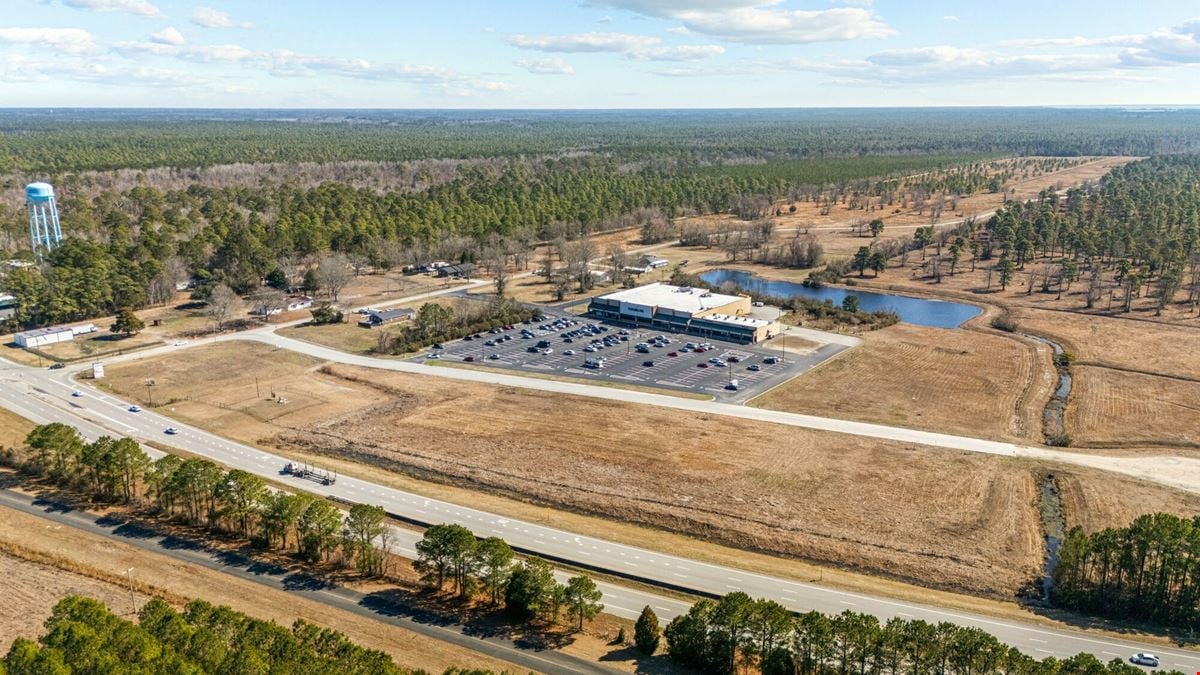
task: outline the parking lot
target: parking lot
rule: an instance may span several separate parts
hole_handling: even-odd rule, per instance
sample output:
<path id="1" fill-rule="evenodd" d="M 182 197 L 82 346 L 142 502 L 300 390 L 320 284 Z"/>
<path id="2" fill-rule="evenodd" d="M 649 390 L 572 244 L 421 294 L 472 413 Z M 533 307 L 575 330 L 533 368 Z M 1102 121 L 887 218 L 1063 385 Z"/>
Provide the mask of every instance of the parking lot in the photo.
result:
<path id="1" fill-rule="evenodd" d="M 782 353 L 771 349 L 772 344 L 743 345 L 685 335 L 617 326 L 573 316 L 547 313 L 542 320 L 445 344 L 424 353 L 415 360 L 434 358 L 455 362 L 577 378 L 601 380 L 701 394 L 732 402 L 744 401 L 799 374 L 845 348 L 841 345 L 827 344 L 809 354 Z"/>

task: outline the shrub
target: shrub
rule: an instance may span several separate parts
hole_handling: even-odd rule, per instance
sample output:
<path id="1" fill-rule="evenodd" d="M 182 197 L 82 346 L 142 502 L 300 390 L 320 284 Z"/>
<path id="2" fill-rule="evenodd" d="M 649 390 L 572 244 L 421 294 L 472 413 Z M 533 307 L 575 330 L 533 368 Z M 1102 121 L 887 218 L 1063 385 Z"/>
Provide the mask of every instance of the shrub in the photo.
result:
<path id="1" fill-rule="evenodd" d="M 1011 333 L 1015 333 L 1018 328 L 1016 321 L 1012 319 L 1008 314 L 1003 314 L 992 319 L 991 326 L 995 329 Z"/>

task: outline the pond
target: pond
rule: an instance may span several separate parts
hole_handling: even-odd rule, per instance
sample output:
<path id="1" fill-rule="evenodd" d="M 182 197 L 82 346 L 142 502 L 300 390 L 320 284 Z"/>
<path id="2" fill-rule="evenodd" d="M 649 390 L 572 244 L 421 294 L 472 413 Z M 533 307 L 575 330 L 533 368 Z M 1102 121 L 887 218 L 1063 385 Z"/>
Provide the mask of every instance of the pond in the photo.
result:
<path id="1" fill-rule="evenodd" d="M 955 328 L 981 313 L 981 309 L 973 305 L 837 287 L 808 288 L 799 283 L 766 279 L 745 271 L 722 269 L 717 269 L 701 273 L 698 277 L 706 283 L 716 286 L 729 282 L 749 293 L 786 298 L 801 296 L 821 301 L 828 300 L 839 307 L 846 296 L 853 295 L 858 297 L 860 310 L 869 312 L 880 311 L 893 311 L 906 323 L 942 328 Z"/>

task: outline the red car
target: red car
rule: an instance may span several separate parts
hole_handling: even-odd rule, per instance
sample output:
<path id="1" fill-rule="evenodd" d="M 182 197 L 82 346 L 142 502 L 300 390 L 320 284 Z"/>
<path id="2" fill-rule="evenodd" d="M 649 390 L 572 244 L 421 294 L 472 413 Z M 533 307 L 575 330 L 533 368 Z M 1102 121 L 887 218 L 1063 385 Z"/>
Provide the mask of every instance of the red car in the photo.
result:
<path id="1" fill-rule="evenodd" d="M 669 352 L 668 355 L 670 357 L 677 357 L 678 355 L 678 353 L 673 351 L 674 352 Z"/>
<path id="2" fill-rule="evenodd" d="M 466 356 L 464 359 L 465 362 L 473 362 L 475 361 L 475 357 L 473 356 Z"/>
<path id="3" fill-rule="evenodd" d="M 698 347 L 694 349 L 695 354 L 696 353 L 703 353 L 707 350 L 701 347 Z"/>
<path id="4" fill-rule="evenodd" d="M 697 363 L 697 367 L 702 368 L 709 368 L 709 364 L 705 362 Z"/>

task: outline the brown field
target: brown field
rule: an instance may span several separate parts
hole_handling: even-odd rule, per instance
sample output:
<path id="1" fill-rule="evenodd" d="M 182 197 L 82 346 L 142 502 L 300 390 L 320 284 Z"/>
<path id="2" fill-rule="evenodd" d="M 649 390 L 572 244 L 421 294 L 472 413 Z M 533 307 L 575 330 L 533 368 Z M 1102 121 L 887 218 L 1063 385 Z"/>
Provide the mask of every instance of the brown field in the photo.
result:
<path id="1" fill-rule="evenodd" d="M 865 334 L 863 344 L 753 400 L 753 406 L 978 436 L 1026 441 L 1041 440 L 1041 409 L 1054 381 L 1048 350 L 1015 338 L 966 330 L 946 330 L 902 324 Z"/>
<path id="2" fill-rule="evenodd" d="M 379 334 L 390 330 L 386 328 L 365 328 L 357 325 L 358 315 L 351 315 L 348 319 L 348 323 L 320 325 L 300 325 L 283 328 L 276 331 L 281 335 L 353 353 L 363 354 L 372 353 L 378 343 Z"/>
<path id="3" fill-rule="evenodd" d="M 178 393 L 192 399 L 171 413 L 245 441 L 270 441 L 297 452 L 374 464 L 403 474 L 693 535 L 741 548 L 793 556 L 951 590 L 1008 598 L 1037 573 L 1041 557 L 1036 511 L 1036 471 L 1027 463 L 848 436 L 634 406 L 333 365 L 317 371 L 310 360 L 255 344 L 227 344 L 187 350 L 191 369 L 178 377 Z M 302 410 L 268 419 L 246 397 L 249 362 L 274 380 L 321 395 Z M 142 397 L 144 373 L 171 369 L 152 362 L 114 366 L 109 385 L 129 396 Z M 1119 480 L 1098 472 L 1080 472 L 1086 482 Z M 1097 516 L 1119 521 L 1126 513 Z M 654 435 L 652 429 L 672 429 L 670 434 Z"/>
<path id="4" fill-rule="evenodd" d="M 1075 313 L 1045 311 L 1021 308 L 1012 312 L 1021 327 L 1062 342 L 1067 350 L 1073 353 L 1076 363 L 1104 365 L 1146 372 L 1200 379 L 1200 359 L 1194 350 L 1200 331 L 1191 327 L 1113 317 L 1094 316 Z"/>
<path id="5" fill-rule="evenodd" d="M 128 568 L 134 567 L 135 603 L 139 605 L 152 594 L 174 602 L 199 597 L 215 604 L 226 605 L 251 616 L 289 626 L 298 618 L 344 632 L 355 642 L 390 653 L 400 665 L 440 672 L 450 666 L 512 670 L 515 666 L 416 633 L 212 570 L 176 560 L 95 535 L 65 527 L 0 506 L 0 549 L 19 556 L 0 555 L 0 569 L 22 579 L 15 604 L 9 595 L 0 608 L 0 649 L 17 635 L 40 636 L 40 623 L 60 596 L 76 591 L 106 602 L 115 612 L 128 612 L 129 593 L 122 576 Z M 25 562 L 19 558 L 47 561 L 46 565 Z"/>
<path id="6" fill-rule="evenodd" d="M 6 581 L 5 601 L 0 604 L 0 654 L 6 653 L 17 636 L 35 640 L 43 634 L 43 622 L 50 616 L 52 607 L 65 595 L 78 595 L 93 598 L 106 604 L 113 612 L 126 616 L 146 602 L 150 597 L 136 592 L 131 595 L 129 589 L 82 575 L 33 562 L 0 552 L 0 573 Z M 0 515 L 7 517 L 11 511 L 0 509 Z"/>
<path id="7" fill-rule="evenodd" d="M 23 446 L 25 437 L 34 426 L 32 422 L 6 409 L 0 408 L 0 447 L 14 447 Z"/>
<path id="8" fill-rule="evenodd" d="M 1200 447 L 1200 383 L 1110 369 L 1076 365 L 1071 369 L 1075 379 L 1066 415 L 1067 428 L 1076 445 L 1105 447 L 1120 446 L 1175 446 Z"/>

